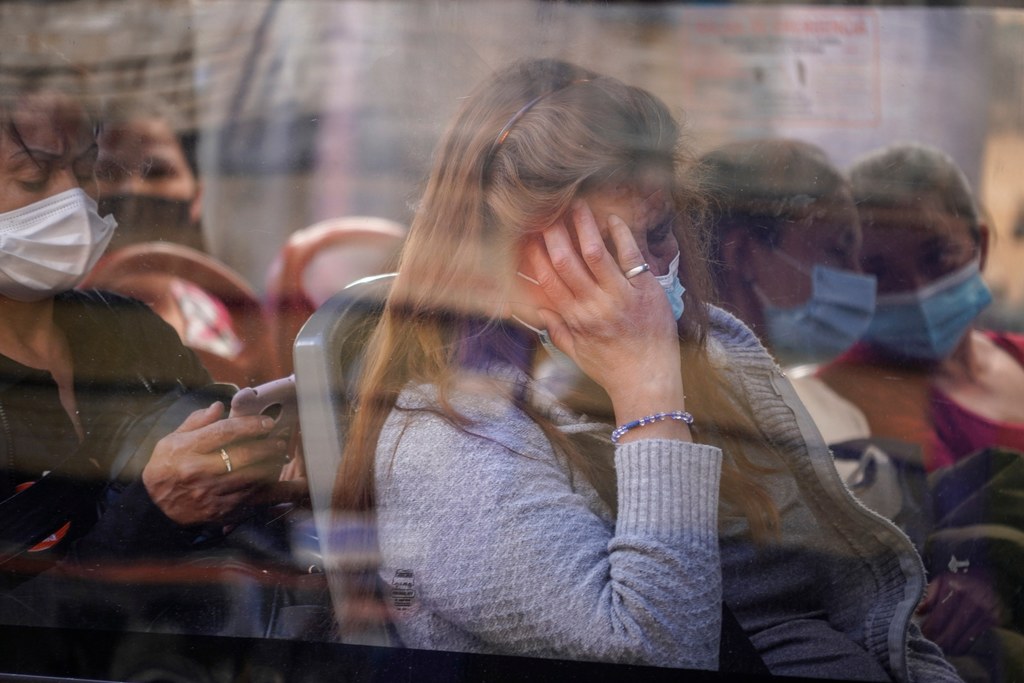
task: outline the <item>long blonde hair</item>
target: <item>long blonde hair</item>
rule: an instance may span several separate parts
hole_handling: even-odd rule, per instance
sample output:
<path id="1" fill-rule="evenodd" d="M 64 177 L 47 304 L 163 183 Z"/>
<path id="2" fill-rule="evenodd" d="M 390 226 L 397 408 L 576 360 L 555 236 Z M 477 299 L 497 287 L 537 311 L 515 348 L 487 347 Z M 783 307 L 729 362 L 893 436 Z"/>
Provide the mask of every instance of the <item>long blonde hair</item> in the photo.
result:
<path id="1" fill-rule="evenodd" d="M 449 404 L 453 380 L 464 361 L 464 339 L 467 319 L 498 326 L 498 310 L 514 278 L 516 249 L 522 240 L 566 214 L 573 200 L 612 182 L 629 182 L 652 170 L 672 174 L 681 255 L 680 274 L 687 288 L 680 343 L 689 407 L 701 427 L 701 440 L 721 445 L 727 454 L 720 487 L 723 505 L 745 515 L 756 538 L 775 531 L 779 514 L 757 478 L 764 471 L 744 455 L 751 441 L 771 450 L 741 396 L 736 395 L 708 360 L 706 345 L 709 280 L 704 263 L 703 242 L 691 217 L 699 214 L 700 200 L 682 173 L 690 161 L 681 143 L 680 128 L 664 104 L 650 93 L 568 63 L 551 60 L 534 60 L 512 65 L 478 88 L 465 101 L 440 141 L 421 203 L 410 228 L 397 275 L 379 323 L 370 341 L 341 465 L 335 484 L 334 500 L 337 510 L 366 511 L 374 506 L 374 463 L 380 431 L 403 386 L 413 380 L 437 387 L 440 412 L 456 424 L 467 423 Z M 615 470 L 565 438 L 542 416 L 523 406 L 577 473 L 589 480 L 614 509 L 615 505 Z"/>

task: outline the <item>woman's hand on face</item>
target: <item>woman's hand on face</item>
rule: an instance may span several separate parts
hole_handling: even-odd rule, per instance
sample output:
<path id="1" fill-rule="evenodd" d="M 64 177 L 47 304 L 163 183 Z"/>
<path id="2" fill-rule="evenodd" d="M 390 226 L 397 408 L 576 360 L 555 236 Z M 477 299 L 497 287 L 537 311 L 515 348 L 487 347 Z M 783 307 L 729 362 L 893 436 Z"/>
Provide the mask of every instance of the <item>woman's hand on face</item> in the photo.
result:
<path id="1" fill-rule="evenodd" d="M 544 231 L 543 238 L 528 245 L 526 253 L 535 278 L 554 308 L 538 310 L 555 345 L 573 359 L 582 370 L 608 392 L 618 417 L 631 419 L 657 411 L 683 409 L 677 328 L 663 290 L 649 271 L 627 279 L 623 273 L 646 262 L 627 224 L 615 215 L 608 217 L 608 230 L 617 255 L 610 254 L 588 205 L 580 200 L 573 207 L 572 220 L 579 247 L 575 249 L 565 222 L 558 221 Z"/>
<path id="2" fill-rule="evenodd" d="M 263 439 L 273 426 L 273 419 L 257 416 L 221 419 L 225 408 L 221 403 L 215 403 L 208 408 L 192 413 L 179 428 L 159 441 L 142 475 L 143 482 L 152 500 L 170 518 L 181 526 L 216 521 L 229 521 L 230 516 L 241 507 L 266 498 L 266 490 L 278 480 L 284 463 L 287 444 L 280 439 Z M 231 467 L 230 471 L 220 449 L 227 451 Z"/>

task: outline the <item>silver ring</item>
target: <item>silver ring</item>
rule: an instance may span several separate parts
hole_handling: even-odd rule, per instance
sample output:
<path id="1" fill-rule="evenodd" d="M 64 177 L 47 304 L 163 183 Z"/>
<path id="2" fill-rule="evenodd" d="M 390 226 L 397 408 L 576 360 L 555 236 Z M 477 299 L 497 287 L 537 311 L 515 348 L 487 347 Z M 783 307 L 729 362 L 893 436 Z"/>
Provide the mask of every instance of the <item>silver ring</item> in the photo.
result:
<path id="1" fill-rule="evenodd" d="M 229 455 L 225 448 L 220 448 L 220 455 L 223 461 L 225 466 L 228 473 L 231 473 L 233 470 Z"/>
<path id="2" fill-rule="evenodd" d="M 650 267 L 648 263 L 643 263 L 624 272 L 624 276 L 626 279 L 630 279 L 641 274 L 649 271 Z"/>

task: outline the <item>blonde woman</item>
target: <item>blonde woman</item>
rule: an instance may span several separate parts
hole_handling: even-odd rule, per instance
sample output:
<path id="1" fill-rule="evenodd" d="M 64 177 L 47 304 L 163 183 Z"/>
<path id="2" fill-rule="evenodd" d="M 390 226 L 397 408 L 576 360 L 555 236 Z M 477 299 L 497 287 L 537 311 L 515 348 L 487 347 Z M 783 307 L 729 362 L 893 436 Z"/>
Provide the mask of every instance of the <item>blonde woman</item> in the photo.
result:
<path id="1" fill-rule="evenodd" d="M 6 454 L 0 468 L 0 622 L 78 628 L 120 628 L 141 618 L 155 593 L 151 584 L 119 583 L 106 571 L 158 558 L 162 561 L 190 558 L 192 550 L 220 541 L 224 525 L 236 523 L 263 501 L 286 499 L 276 491 L 287 444 L 268 436 L 273 422 L 256 417 L 223 418 L 229 394 L 209 392 L 209 407 L 189 414 L 174 430 L 149 447 L 132 443 L 121 427 L 139 416 L 153 415 L 182 389 L 198 392 L 211 381 L 206 370 L 170 327 L 141 302 L 105 292 L 76 288 L 110 242 L 117 221 L 98 212 L 95 174 L 98 122 L 74 94 L 37 88 L 31 81 L 0 87 L 0 450 Z M 176 598 L 175 627 L 201 631 L 218 628 L 207 592 L 200 611 L 186 608 L 189 591 L 184 589 Z M 141 473 L 132 476 L 117 455 L 137 448 Z M 156 628 L 148 615 L 144 627 Z"/>
<path id="2" fill-rule="evenodd" d="M 890 680 L 957 680 L 936 649 L 910 630 L 909 620 L 924 584 L 918 559 L 903 535 L 853 502 L 834 474 L 824 445 L 763 348 L 740 322 L 709 305 L 699 234 L 685 216 L 699 212 L 699 200 L 682 179 L 685 162 L 678 126 L 662 102 L 642 90 L 567 63 L 540 59 L 506 68 L 468 97 L 442 139 L 382 318 L 371 341 L 334 497 L 339 514 L 373 511 L 377 519 L 384 580 L 403 644 L 413 647 L 718 669 L 723 596 L 773 672 Z M 559 401 L 534 379 L 534 362 L 543 356 L 588 378 L 587 415 L 569 398 Z"/>

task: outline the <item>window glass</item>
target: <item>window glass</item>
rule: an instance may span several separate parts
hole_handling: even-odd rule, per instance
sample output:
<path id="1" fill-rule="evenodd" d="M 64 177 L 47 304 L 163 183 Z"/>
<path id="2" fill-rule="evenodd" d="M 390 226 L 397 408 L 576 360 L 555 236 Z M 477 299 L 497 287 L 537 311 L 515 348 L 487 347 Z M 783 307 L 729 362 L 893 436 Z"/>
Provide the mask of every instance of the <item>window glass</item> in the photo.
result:
<path id="1" fill-rule="evenodd" d="M 422 224 L 440 140 L 481 84 L 520 59 L 561 59 L 652 93 L 682 125 L 678 178 L 646 182 L 642 209 L 616 195 L 593 201 L 598 223 L 623 210 L 652 229 L 638 232 L 650 270 L 663 279 L 678 250 L 701 254 L 702 280 L 682 258 L 680 281 L 662 285 L 700 332 L 714 338 L 712 318 L 690 317 L 707 302 L 725 311 L 761 356 L 764 384 L 733 376 L 728 354 L 720 379 L 748 400 L 757 442 L 788 464 L 750 474 L 796 534 L 762 557 L 732 544 L 731 528 L 743 515 L 723 502 L 715 563 L 727 603 L 736 602 L 738 648 L 769 651 L 796 619 L 773 607 L 808 595 L 807 614 L 843 632 L 842 643 L 794 630 L 792 637 L 834 655 L 851 640 L 880 675 L 907 678 L 904 652 L 876 654 L 867 632 L 892 645 L 921 625 L 964 679 L 1006 681 L 1024 661 L 1020 608 L 1020 451 L 1024 453 L 1024 183 L 1024 11 L 997 3 L 860 3 L 261 0 L 70 1 L 42 3 L 0 2 L 0 328 L 0 446 L 3 450 L 0 631 L 15 645 L 0 659 L 0 673 L 123 679 L 160 667 L 183 677 L 259 671 L 297 681 L 340 672 L 431 670 L 469 678 L 504 666 L 601 673 L 617 665 L 665 664 L 633 649 L 560 650 L 543 630 L 511 645 L 475 618 L 488 610 L 528 624 L 536 613 L 493 605 L 429 611 L 454 599 L 411 566 L 393 564 L 372 515 L 331 515 L 331 501 L 366 348 L 393 279 L 399 260 L 410 226 Z M 909 567 L 877 609 L 906 622 L 898 635 L 872 623 L 871 609 L 835 611 L 847 552 L 807 539 L 826 526 L 863 559 L 883 536 L 893 565 Z M 568 373 L 554 352 L 533 374 L 575 414 L 614 428 L 604 392 Z M 518 560 L 480 555 L 530 546 L 523 519 L 513 514 L 508 543 L 470 548 L 463 589 L 506 576 L 491 566 Z M 281 421 L 273 428 L 194 413 L 219 400 L 226 415 L 238 388 L 261 387 L 248 409 Z M 840 481 L 887 522 L 861 528 L 852 507 L 832 518 L 814 488 L 853 505 Z M 794 549 L 826 579 L 814 586 L 789 581 Z M 618 516 L 594 498 L 579 504 L 613 536 Z M 753 396 L 770 390 L 793 433 L 771 432 L 772 409 Z M 456 263 L 475 247 L 465 240 L 434 259 Z M 815 671 L 768 658 L 776 673 L 815 677 Z M 532 350 L 544 348 L 533 332 L 503 316 Z M 506 126 L 520 128 L 538 100 L 526 100 Z M 472 494 L 454 474 L 443 495 Z M 475 281 L 462 287 L 468 300 L 490 290 Z M 430 612 L 430 636 L 407 629 Z M 499 279 L 497 262 L 472 270 Z M 701 201 L 680 206 L 683 185 Z M 462 629 L 452 640 L 438 623 Z M 656 622 L 655 606 L 637 609 Z"/>

